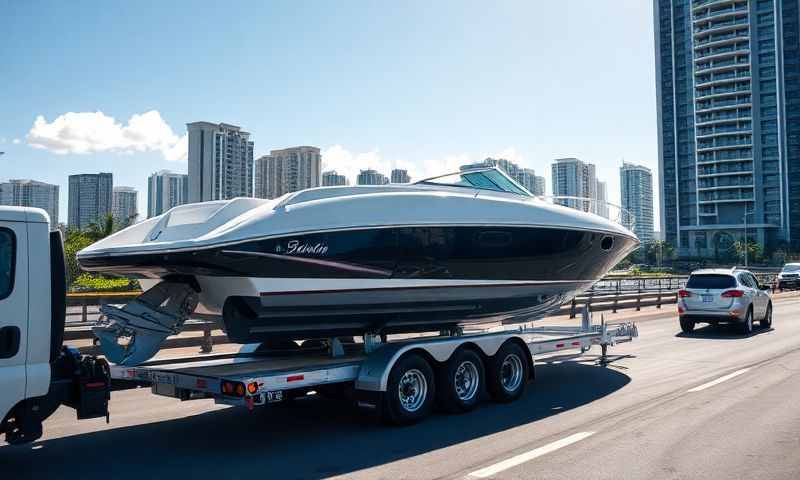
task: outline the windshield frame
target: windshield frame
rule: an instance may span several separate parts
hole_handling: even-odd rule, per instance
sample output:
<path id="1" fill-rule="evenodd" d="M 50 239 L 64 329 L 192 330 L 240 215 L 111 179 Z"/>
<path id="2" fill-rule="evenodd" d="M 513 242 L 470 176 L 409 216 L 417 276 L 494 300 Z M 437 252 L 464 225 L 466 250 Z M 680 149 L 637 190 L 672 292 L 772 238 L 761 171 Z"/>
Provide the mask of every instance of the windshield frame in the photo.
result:
<path id="1" fill-rule="evenodd" d="M 420 180 L 414 183 L 414 185 L 430 185 L 454 187 L 493 192 L 512 194 L 525 197 L 535 197 L 533 194 L 500 169 L 496 167 L 482 167 L 457 171 Z M 491 171 L 495 172 L 505 179 L 511 186 L 515 190 L 509 190 L 500 185 L 493 179 L 489 176 L 481 174 L 481 178 L 486 179 L 497 188 L 495 189 L 473 184 L 467 185 L 438 182 L 436 180 L 457 175 L 462 176 L 472 174 L 478 174 Z M 468 179 L 462 179 L 468 182 Z"/>

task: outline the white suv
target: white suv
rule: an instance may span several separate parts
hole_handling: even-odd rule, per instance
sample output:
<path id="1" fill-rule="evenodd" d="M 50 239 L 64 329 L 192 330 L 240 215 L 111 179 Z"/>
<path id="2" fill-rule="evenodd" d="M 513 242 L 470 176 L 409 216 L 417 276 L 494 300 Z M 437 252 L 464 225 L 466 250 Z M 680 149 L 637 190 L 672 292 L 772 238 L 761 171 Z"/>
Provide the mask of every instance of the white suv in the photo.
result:
<path id="1" fill-rule="evenodd" d="M 735 269 L 707 269 L 695 271 L 690 275 L 685 288 L 678 292 L 678 310 L 681 328 L 684 333 L 692 332 L 697 323 L 708 323 L 714 325 L 721 323 L 735 323 L 739 325 L 742 332 L 748 334 L 752 332 L 754 319 L 758 319 L 763 328 L 770 328 L 772 321 L 772 305 L 768 287 L 759 285 L 755 276 L 750 271 Z"/>

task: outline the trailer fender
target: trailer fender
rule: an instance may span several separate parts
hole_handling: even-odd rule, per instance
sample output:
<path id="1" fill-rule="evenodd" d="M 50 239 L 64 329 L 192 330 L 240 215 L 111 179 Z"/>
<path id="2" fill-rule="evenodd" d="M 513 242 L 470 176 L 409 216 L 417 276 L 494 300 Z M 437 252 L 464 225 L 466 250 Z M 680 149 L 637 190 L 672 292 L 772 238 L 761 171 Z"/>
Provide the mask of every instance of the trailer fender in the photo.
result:
<path id="1" fill-rule="evenodd" d="M 386 392 L 389 373 L 398 359 L 411 350 L 421 350 L 428 356 L 438 362 L 446 362 L 456 350 L 467 344 L 471 344 L 477 347 L 487 357 L 494 355 L 506 341 L 513 337 L 513 334 L 500 335 L 496 334 L 491 334 L 466 337 L 454 337 L 443 339 L 437 336 L 406 343 L 391 343 L 382 345 L 369 355 L 360 368 L 358 377 L 355 383 L 356 390 Z"/>

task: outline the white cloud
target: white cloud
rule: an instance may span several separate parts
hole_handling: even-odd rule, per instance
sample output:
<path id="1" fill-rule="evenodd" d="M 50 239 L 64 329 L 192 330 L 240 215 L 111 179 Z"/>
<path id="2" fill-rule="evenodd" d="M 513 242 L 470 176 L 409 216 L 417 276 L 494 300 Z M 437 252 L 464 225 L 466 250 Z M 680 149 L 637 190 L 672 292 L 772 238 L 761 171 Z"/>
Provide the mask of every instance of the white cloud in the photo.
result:
<path id="1" fill-rule="evenodd" d="M 12 141 L 12 143 L 16 145 L 16 144 L 20 144 L 21 142 L 22 141 L 18 138 L 14 138 Z"/>
<path id="2" fill-rule="evenodd" d="M 140 114 L 134 114 L 124 126 L 113 118 L 101 112 L 70 112 L 60 115 L 50 123 L 41 115 L 37 117 L 27 136 L 28 144 L 35 148 L 45 149 L 58 154 L 81 154 L 103 152 L 119 152 L 124 153 L 154 151 L 161 152 L 166 159 L 172 161 L 179 161 L 187 159 L 187 136 L 178 137 L 157 111 L 153 110 Z"/>

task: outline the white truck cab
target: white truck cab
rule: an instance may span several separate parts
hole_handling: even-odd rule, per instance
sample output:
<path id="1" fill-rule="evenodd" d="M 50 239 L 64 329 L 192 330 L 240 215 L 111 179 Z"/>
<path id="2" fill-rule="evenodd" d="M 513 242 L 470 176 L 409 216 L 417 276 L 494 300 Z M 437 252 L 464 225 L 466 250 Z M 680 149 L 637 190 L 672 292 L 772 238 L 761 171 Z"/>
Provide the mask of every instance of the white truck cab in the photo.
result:
<path id="1" fill-rule="evenodd" d="M 5 433 L 8 443 L 21 443 L 34 440 L 41 435 L 41 422 L 63 403 L 75 407 L 81 419 L 107 415 L 109 381 L 105 362 L 91 357 L 82 357 L 75 351 L 62 347 L 65 316 L 66 286 L 64 257 L 60 231 L 49 232 L 49 216 L 41 209 L 0 206 L 0 434 Z"/>

